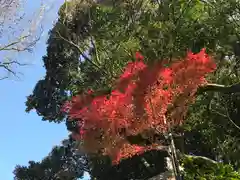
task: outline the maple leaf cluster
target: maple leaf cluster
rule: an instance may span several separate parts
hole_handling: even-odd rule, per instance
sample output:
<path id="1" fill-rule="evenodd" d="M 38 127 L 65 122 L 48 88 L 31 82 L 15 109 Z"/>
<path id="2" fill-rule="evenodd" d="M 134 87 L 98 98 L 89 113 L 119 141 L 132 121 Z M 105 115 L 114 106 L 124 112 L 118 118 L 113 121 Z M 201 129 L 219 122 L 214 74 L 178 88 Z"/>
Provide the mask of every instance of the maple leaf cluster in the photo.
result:
<path id="1" fill-rule="evenodd" d="M 143 146 L 133 145 L 128 142 L 127 137 L 143 133 L 148 130 L 154 130 L 154 132 L 163 133 L 167 132 L 173 125 L 180 125 L 183 121 L 190 103 L 194 102 L 194 95 L 199 87 L 207 83 L 205 75 L 212 72 L 216 69 L 216 65 L 212 59 L 205 53 L 205 48 L 197 54 L 188 53 L 185 59 L 173 62 L 167 68 L 163 62 L 148 66 L 143 62 L 143 57 L 140 53 L 136 52 L 136 61 L 127 64 L 124 71 L 116 82 L 115 88 L 109 95 L 100 95 L 96 96 L 91 90 L 84 94 L 73 97 L 71 101 L 66 104 L 65 108 L 70 118 L 79 120 L 79 133 L 73 133 L 73 137 L 83 142 L 82 149 L 90 153 L 101 153 L 110 156 L 114 163 L 118 163 L 121 159 L 130 157 L 137 154 L 142 153 L 150 149 L 155 148 L 159 145 L 154 143 L 149 146 Z"/>

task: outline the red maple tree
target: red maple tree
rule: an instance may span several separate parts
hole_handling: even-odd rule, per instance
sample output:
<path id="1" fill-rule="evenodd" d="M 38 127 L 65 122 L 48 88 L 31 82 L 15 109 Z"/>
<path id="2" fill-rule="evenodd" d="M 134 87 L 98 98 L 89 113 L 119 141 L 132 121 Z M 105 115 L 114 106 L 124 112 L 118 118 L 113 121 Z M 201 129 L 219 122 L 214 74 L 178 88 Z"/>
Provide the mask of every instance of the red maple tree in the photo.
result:
<path id="1" fill-rule="evenodd" d="M 83 142 L 82 150 L 92 153 L 101 153 L 110 156 L 114 163 L 118 163 L 122 158 L 126 158 L 156 147 L 160 144 L 152 144 L 149 146 L 143 146 L 133 145 L 128 142 L 127 137 L 140 134 L 150 130 L 160 133 L 166 133 L 173 125 L 180 125 L 183 121 L 190 103 L 194 102 L 194 95 L 199 87 L 207 83 L 205 75 L 216 70 L 216 65 L 210 57 L 205 52 L 205 48 L 197 54 L 189 53 L 185 59 L 174 62 L 169 66 L 165 67 L 164 63 L 160 63 L 149 66 L 143 63 L 143 57 L 138 51 L 136 54 L 136 61 L 128 63 L 123 73 L 116 82 L 115 89 L 108 95 L 95 96 L 92 91 L 73 97 L 71 102 L 68 102 L 65 106 L 65 111 L 67 111 L 70 119 L 79 119 L 79 133 L 73 133 L 73 137 Z"/>

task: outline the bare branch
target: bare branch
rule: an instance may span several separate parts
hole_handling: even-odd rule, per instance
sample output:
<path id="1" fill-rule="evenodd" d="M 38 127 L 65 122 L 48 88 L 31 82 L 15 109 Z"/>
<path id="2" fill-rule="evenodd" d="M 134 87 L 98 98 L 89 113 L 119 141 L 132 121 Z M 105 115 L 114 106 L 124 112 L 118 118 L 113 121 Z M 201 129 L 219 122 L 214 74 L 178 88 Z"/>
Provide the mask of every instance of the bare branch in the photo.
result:
<path id="1" fill-rule="evenodd" d="M 15 50 L 20 51 L 15 47 L 11 47 L 13 46 L 20 43 L 20 42 L 30 36 L 28 35 L 21 37 L 17 40 L 13 42 L 3 46 L 1 47 L 0 45 L 0 51 L 7 50 Z"/>
<path id="2" fill-rule="evenodd" d="M 24 66 L 28 64 L 24 63 L 21 63 L 17 61 L 12 60 L 14 61 L 12 61 L 0 63 L 0 65 L 7 65 L 16 64 L 20 66 Z"/>
<path id="3" fill-rule="evenodd" d="M 45 11 L 45 7 L 41 4 L 39 4 L 39 10 L 38 10 L 32 14 L 25 13 L 24 10 L 23 3 L 26 1 L 20 0 L 0 0 L 0 57 L 1 55 L 0 64 L 0 70 L 3 70 L 4 74 L 6 71 L 9 75 L 0 75 L 4 78 L 0 78 L 0 80 L 5 79 L 10 75 L 17 76 L 18 72 L 13 69 L 13 65 L 18 66 L 24 66 L 28 64 L 19 62 L 18 57 L 18 53 L 31 52 L 36 44 L 39 40 L 42 34 L 43 30 L 41 23 L 43 19 L 43 14 Z"/>
<path id="4" fill-rule="evenodd" d="M 14 75 L 16 75 L 16 71 L 15 73 L 7 64 L 2 64 L 4 63 L 0 64 L 0 67 L 4 69 L 10 73 Z"/>
<path id="5" fill-rule="evenodd" d="M 228 109 L 226 103 L 225 106 L 226 116 L 233 126 L 235 126 L 239 131 L 240 129 L 240 128 L 232 119 L 229 114 Z"/>
<path id="6" fill-rule="evenodd" d="M 5 77 L 1 77 L 0 80 L 3 80 L 8 78 L 6 75 Z"/>

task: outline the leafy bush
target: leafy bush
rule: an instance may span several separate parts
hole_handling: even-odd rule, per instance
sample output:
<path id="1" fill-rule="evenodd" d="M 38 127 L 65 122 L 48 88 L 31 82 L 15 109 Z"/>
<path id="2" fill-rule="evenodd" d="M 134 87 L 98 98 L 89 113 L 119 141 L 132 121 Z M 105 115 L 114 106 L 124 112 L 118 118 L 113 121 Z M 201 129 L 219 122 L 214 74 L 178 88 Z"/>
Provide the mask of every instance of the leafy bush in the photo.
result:
<path id="1" fill-rule="evenodd" d="M 184 180 L 239 180 L 240 178 L 240 174 L 234 170 L 232 166 L 230 165 L 226 165 L 222 163 L 218 163 L 214 161 L 204 157 L 196 156 L 185 156 L 182 160 L 182 164 L 184 168 Z"/>

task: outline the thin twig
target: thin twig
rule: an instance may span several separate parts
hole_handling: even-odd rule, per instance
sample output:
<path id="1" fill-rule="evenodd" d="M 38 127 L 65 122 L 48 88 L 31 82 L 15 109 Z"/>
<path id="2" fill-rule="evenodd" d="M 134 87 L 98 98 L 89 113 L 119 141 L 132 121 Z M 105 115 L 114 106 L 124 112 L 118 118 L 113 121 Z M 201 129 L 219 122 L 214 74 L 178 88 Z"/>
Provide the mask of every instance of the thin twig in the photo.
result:
<path id="1" fill-rule="evenodd" d="M 227 108 L 225 104 L 226 115 L 229 121 L 239 130 L 240 130 L 240 127 L 232 120 L 230 116 Z"/>
<path id="2" fill-rule="evenodd" d="M 0 67 L 4 68 L 6 70 L 11 73 L 11 74 L 16 75 L 16 72 L 15 72 L 8 67 L 7 65 L 1 64 L 0 63 Z"/>
<path id="3" fill-rule="evenodd" d="M 1 80 L 3 80 L 9 78 L 6 76 L 1 78 L 0 79 Z"/>
<path id="4" fill-rule="evenodd" d="M 19 43 L 23 40 L 27 38 L 28 36 L 29 38 L 29 35 L 25 35 L 27 36 L 20 37 L 18 40 L 8 44 L 2 47 L 0 47 L 0 51 L 4 50 L 8 50 L 8 48 Z"/>
<path id="5" fill-rule="evenodd" d="M 225 103 L 224 108 L 226 112 L 226 114 L 224 114 L 216 110 L 211 108 L 211 102 L 209 106 L 210 111 L 211 111 L 223 117 L 228 119 L 231 123 L 233 125 L 239 130 L 240 130 L 240 128 L 231 118 L 228 111 L 226 104 Z"/>

